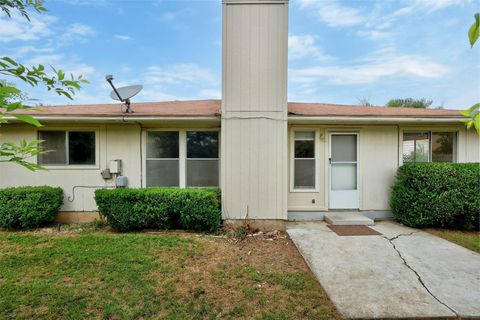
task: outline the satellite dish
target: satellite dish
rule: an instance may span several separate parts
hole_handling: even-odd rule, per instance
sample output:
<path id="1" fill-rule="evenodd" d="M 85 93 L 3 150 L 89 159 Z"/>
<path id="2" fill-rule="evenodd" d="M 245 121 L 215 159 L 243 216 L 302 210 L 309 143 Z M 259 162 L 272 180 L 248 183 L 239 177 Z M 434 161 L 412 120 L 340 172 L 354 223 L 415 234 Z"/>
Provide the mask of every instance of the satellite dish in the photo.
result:
<path id="1" fill-rule="evenodd" d="M 137 94 L 143 89 L 143 85 L 135 85 L 118 88 L 115 87 L 112 82 L 113 78 L 113 76 L 111 75 L 107 75 L 105 80 L 109 83 L 113 90 L 110 94 L 110 97 L 115 100 L 123 102 L 125 104 L 127 108 L 125 112 L 128 113 L 133 113 L 133 110 L 130 109 L 130 98 L 131 98 Z"/>
<path id="2" fill-rule="evenodd" d="M 143 89 L 143 85 L 131 85 L 133 86 L 129 86 L 117 88 L 110 93 L 110 97 L 115 100 L 122 101 L 122 102 L 126 100 L 131 98 L 137 94 Z"/>

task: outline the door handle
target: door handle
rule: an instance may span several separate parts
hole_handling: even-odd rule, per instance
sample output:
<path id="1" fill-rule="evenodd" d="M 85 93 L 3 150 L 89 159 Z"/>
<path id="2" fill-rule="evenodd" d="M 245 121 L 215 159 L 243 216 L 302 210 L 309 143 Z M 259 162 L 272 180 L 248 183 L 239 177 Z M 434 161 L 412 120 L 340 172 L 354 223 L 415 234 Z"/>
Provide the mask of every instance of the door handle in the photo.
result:
<path id="1" fill-rule="evenodd" d="M 332 161 L 332 160 L 333 159 L 329 158 L 329 162 L 331 165 Z"/>

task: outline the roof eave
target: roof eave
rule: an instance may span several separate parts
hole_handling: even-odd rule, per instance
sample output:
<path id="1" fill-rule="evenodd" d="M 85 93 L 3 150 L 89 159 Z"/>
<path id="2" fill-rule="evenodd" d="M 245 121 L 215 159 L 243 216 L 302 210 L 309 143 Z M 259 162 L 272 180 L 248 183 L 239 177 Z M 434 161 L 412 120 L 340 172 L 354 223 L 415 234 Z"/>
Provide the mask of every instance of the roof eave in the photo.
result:
<path id="1" fill-rule="evenodd" d="M 325 122 L 357 123 L 429 123 L 460 123 L 464 122 L 468 119 L 464 117 L 427 116 L 363 116 L 315 116 L 293 115 L 289 115 L 288 118 L 289 123 Z"/>
<path id="2" fill-rule="evenodd" d="M 174 121 L 219 121 L 220 123 L 220 118 L 217 116 L 119 116 L 94 116 L 80 115 L 76 116 L 50 115 L 32 115 L 38 120 L 42 122 L 66 122 L 70 121 L 77 122 L 143 122 Z M 3 119 L 10 121 L 15 122 L 19 121 L 13 116 L 8 116 Z"/>

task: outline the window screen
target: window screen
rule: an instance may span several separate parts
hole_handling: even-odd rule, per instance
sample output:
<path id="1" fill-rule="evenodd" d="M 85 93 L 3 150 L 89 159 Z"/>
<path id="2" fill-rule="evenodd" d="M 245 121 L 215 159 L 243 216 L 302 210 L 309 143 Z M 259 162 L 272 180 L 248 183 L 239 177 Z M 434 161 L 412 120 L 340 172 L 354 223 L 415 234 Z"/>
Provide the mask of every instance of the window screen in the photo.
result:
<path id="1" fill-rule="evenodd" d="M 42 150 L 47 151 L 47 153 L 38 156 L 38 163 L 44 165 L 94 165 L 96 160 L 95 153 L 95 132 L 91 131 L 39 131 L 38 134 L 39 140 L 44 140 L 42 144 Z"/>
<path id="2" fill-rule="evenodd" d="M 219 185 L 219 149 L 218 132 L 204 131 L 187 131 L 187 146 L 186 183 L 187 187 L 215 187 Z"/>
<path id="3" fill-rule="evenodd" d="M 146 183 L 147 187 L 159 186 L 172 187 L 179 187 L 179 132 L 171 131 L 159 131 L 157 132 L 147 132 L 147 148 L 146 152 L 147 156 L 146 161 Z"/>
<path id="4" fill-rule="evenodd" d="M 45 165 L 63 165 L 67 164 L 66 143 L 66 131 L 39 131 L 38 136 L 39 140 L 43 140 L 41 145 L 43 151 L 47 151 L 47 153 L 38 155 L 38 163 Z"/>
<path id="5" fill-rule="evenodd" d="M 431 136 L 432 144 L 432 162 L 456 162 L 456 156 L 455 152 L 456 148 L 456 133 L 452 132 L 433 132 Z"/>
<path id="6" fill-rule="evenodd" d="M 315 168 L 316 164 L 315 157 L 315 131 L 310 131 L 306 132 L 295 132 L 294 149 L 294 189 L 315 189 Z"/>

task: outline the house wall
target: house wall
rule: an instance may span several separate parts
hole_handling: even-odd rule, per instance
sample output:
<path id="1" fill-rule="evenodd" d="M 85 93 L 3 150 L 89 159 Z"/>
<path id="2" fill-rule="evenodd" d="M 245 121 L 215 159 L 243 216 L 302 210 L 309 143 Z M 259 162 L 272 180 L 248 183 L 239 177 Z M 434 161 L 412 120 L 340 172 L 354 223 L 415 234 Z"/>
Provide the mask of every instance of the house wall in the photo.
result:
<path id="1" fill-rule="evenodd" d="M 355 126 L 327 125 L 323 124 L 316 126 L 311 125 L 303 126 L 296 125 L 290 127 L 289 134 L 290 141 L 289 148 L 289 160 L 290 182 L 288 197 L 288 211 L 326 211 L 329 207 L 329 132 L 351 132 L 359 134 L 359 162 L 358 167 L 359 173 L 360 201 L 360 210 L 388 210 L 388 203 L 389 191 L 396 170 L 398 166 L 398 127 L 394 125 L 359 125 Z M 295 130 L 311 130 L 317 130 L 317 179 L 317 189 L 313 192 L 294 190 L 291 182 L 293 178 L 293 136 Z"/>
<path id="2" fill-rule="evenodd" d="M 224 219 L 286 219 L 287 199 L 287 79 L 288 1 L 274 1 L 226 0 L 223 4 L 223 17 L 222 132 L 222 147 L 221 176 L 223 215 Z"/>
<path id="3" fill-rule="evenodd" d="M 480 137 L 474 129 L 473 128 L 469 130 L 465 130 L 465 146 L 464 151 L 465 155 L 464 162 L 480 162 Z"/>
<path id="4" fill-rule="evenodd" d="M 258 119 L 260 125 L 242 121 L 234 123 L 226 129 L 245 133 L 241 135 L 234 135 L 227 131 L 228 141 L 221 137 L 221 141 L 226 145 L 240 145 L 247 149 L 248 161 L 236 161 L 245 158 L 240 147 L 232 150 L 230 162 L 234 162 L 239 171 L 233 178 L 238 180 L 229 182 L 242 185 L 240 194 L 229 192 L 230 186 L 225 186 L 223 191 L 224 201 L 232 206 L 245 208 L 241 218 L 245 218 L 247 207 L 272 214 L 263 216 L 249 210 L 249 219 L 287 219 L 281 214 L 288 201 L 288 211 L 328 211 L 328 133 L 334 131 L 359 132 L 360 210 L 389 210 L 388 201 L 391 187 L 397 167 L 402 164 L 401 157 L 402 131 L 423 130 L 455 131 L 458 133 L 457 156 L 458 162 L 480 162 L 480 139 L 474 130 L 467 130 L 462 124 L 442 125 L 354 125 L 348 126 L 329 124 L 290 125 L 289 132 L 291 138 L 295 129 L 315 130 L 317 134 L 317 171 L 318 190 L 314 192 L 293 192 L 288 185 L 269 178 L 278 174 L 287 180 L 292 166 L 284 166 L 280 158 L 287 159 L 291 152 L 282 149 L 281 136 L 271 132 L 270 120 Z M 145 139 L 140 137 L 149 129 L 168 128 L 174 129 L 185 128 L 219 129 L 219 122 L 205 123 L 192 122 L 174 123 L 162 123 L 153 124 L 82 124 L 78 123 L 48 124 L 42 129 L 91 129 L 97 132 L 97 147 L 98 155 L 97 164 L 92 167 L 55 167 L 47 171 L 32 172 L 16 164 L 10 163 L 0 163 L 0 188 L 25 185 L 47 185 L 63 187 L 65 195 L 65 202 L 60 211 L 74 212 L 93 211 L 97 209 L 93 196 L 95 188 L 84 188 L 113 185 L 113 181 L 106 181 L 101 178 L 100 171 L 109 167 L 109 160 L 122 159 L 122 174 L 128 177 L 130 187 L 140 187 L 145 185 L 142 170 L 145 164 L 141 152 L 145 150 Z M 0 128 L 0 142 L 9 141 L 18 143 L 21 139 L 32 140 L 37 139 L 37 129 L 30 126 L 10 124 Z M 272 145 L 280 148 L 271 153 L 263 153 L 262 150 L 271 150 Z M 249 180 L 251 175 L 259 177 L 253 183 Z M 75 199 L 71 201 L 74 186 L 83 186 L 75 188 Z M 287 195 L 281 199 L 283 190 Z M 276 208 L 272 204 L 280 204 Z M 289 151 L 292 145 L 290 140 Z"/>
<path id="5" fill-rule="evenodd" d="M 289 130 L 289 180 L 288 211 L 312 212 L 312 216 L 319 211 L 328 211 L 329 205 L 329 164 L 328 160 L 329 154 L 329 132 L 359 132 L 359 168 L 360 210 L 371 211 L 388 211 L 390 192 L 397 168 L 402 164 L 402 139 L 403 131 L 452 131 L 457 132 L 457 162 L 480 162 L 480 138 L 474 130 L 467 130 L 462 123 L 448 124 L 432 124 L 382 125 L 376 124 L 343 126 L 345 125 L 321 124 L 315 125 L 311 124 L 305 125 L 290 125 Z M 293 139 L 295 130 L 315 130 L 317 134 L 317 175 L 319 182 L 315 191 L 297 191 L 292 188 L 293 170 Z M 302 216 L 308 216 L 307 212 Z"/>
<path id="6" fill-rule="evenodd" d="M 66 123 L 59 125 L 46 125 L 42 130 L 66 130 L 74 128 L 78 130 L 87 129 L 96 131 L 97 142 L 96 146 L 97 156 L 96 165 L 90 166 L 62 166 L 48 167 L 48 171 L 41 170 L 33 172 L 13 163 L 0 163 L 0 188 L 26 185 L 35 186 L 39 185 L 59 186 L 64 190 L 65 198 L 61 211 L 95 211 L 97 207 L 93 198 L 96 187 L 114 186 L 114 180 L 105 181 L 100 174 L 101 170 L 108 168 L 109 160 L 122 159 L 122 175 L 127 176 L 129 187 L 141 187 L 140 128 L 137 124 L 108 125 L 102 124 L 70 124 Z M 18 143 L 21 139 L 32 140 L 37 139 L 37 129 L 31 126 L 17 125 L 12 125 L 2 126 L 0 130 L 0 141 L 9 141 Z M 37 158 L 31 158 L 30 161 L 36 163 Z"/>

